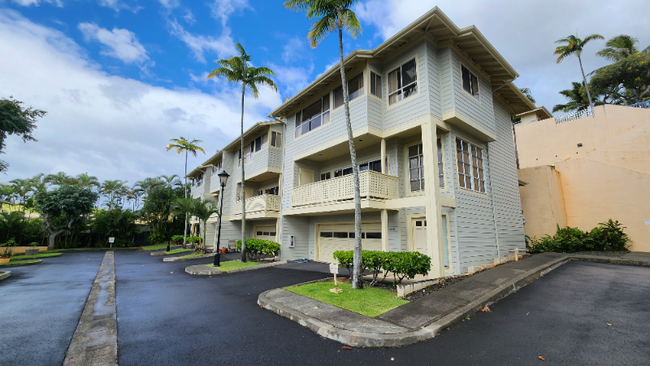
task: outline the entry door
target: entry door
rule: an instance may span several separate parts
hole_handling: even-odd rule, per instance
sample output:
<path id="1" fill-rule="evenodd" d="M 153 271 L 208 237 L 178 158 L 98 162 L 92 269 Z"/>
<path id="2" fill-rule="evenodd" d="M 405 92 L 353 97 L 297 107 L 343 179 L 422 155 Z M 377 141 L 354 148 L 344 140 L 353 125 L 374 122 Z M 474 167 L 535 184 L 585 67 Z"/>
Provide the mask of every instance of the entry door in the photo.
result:
<path id="1" fill-rule="evenodd" d="M 254 227 L 255 231 L 255 239 L 259 239 L 272 241 L 276 242 L 276 229 L 275 225 L 267 225 L 263 226 L 256 226 Z"/>
<path id="2" fill-rule="evenodd" d="M 427 221 L 424 219 L 415 219 L 413 225 L 413 230 L 414 250 L 423 254 L 429 255 L 428 251 L 427 242 Z"/>

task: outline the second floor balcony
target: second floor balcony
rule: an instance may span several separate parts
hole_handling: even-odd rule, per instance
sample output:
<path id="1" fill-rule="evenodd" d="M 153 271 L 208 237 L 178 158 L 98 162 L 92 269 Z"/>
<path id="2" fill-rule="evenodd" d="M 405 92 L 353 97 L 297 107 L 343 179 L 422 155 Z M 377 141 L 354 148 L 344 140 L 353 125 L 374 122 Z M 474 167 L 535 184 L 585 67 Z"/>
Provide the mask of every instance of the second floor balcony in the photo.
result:
<path id="1" fill-rule="evenodd" d="M 292 201 L 292 207 L 324 204 L 354 200 L 354 183 L 352 174 L 311 183 L 293 188 Z M 399 197 L 398 181 L 397 177 L 384 174 L 369 170 L 359 172 L 360 194 L 361 198 L 381 199 L 395 199 Z"/>
<path id="2" fill-rule="evenodd" d="M 245 203 L 246 207 L 246 218 L 248 219 L 278 218 L 280 210 L 280 196 L 271 194 L 263 194 L 247 198 Z M 241 219 L 242 211 L 242 201 L 236 201 L 234 209 L 234 214 L 236 219 Z"/>

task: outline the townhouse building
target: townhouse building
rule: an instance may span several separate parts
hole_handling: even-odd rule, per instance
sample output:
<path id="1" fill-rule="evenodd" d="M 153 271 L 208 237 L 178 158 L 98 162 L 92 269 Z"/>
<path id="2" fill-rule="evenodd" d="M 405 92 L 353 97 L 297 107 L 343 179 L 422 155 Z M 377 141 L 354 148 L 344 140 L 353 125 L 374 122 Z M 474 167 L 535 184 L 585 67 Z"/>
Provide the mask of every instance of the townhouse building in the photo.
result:
<path id="1" fill-rule="evenodd" d="M 474 26 L 459 29 L 439 8 L 434 8 L 373 50 L 355 50 L 343 60 L 348 80 L 351 121 L 359 171 L 362 213 L 362 244 L 364 249 L 391 251 L 419 251 L 432 257 L 431 277 L 459 274 L 513 254 L 514 249 L 525 251 L 524 232 L 512 130 L 512 116 L 537 108 L 511 82 L 519 75 Z M 279 212 L 259 220 L 259 226 L 276 224 L 275 237 L 282 247 L 281 258 L 289 260 L 303 258 L 331 263 L 333 251 L 352 249 L 354 241 L 354 194 L 339 65 L 333 67 L 270 113 L 269 117 L 285 122 L 266 122 L 260 125 L 270 131 L 275 128 L 284 133 L 277 166 L 270 171 L 270 158 L 265 173 L 255 173 L 246 165 L 246 197 L 262 191 L 248 191 L 249 178 L 265 179 L 264 189 L 272 182 L 278 186 Z M 236 173 L 238 145 L 234 142 L 207 162 L 214 165 L 220 159 L 231 164 L 229 172 Z M 236 211 L 229 210 L 229 230 L 237 231 Z M 248 130 L 245 141 L 252 141 L 256 134 Z M 259 233 L 253 229 L 248 238 Z"/>

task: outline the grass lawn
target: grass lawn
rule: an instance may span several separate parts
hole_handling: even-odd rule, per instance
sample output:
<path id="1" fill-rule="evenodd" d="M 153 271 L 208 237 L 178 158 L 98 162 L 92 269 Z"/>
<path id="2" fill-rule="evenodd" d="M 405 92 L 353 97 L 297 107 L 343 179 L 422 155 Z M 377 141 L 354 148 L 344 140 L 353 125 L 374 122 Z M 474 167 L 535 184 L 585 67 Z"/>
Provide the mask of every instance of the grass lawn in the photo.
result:
<path id="1" fill-rule="evenodd" d="M 141 247 L 142 250 L 156 250 L 165 249 L 167 248 L 167 244 L 158 244 L 154 245 L 146 246 Z M 177 245 L 175 244 L 169 244 L 172 246 Z"/>
<path id="2" fill-rule="evenodd" d="M 191 251 L 193 251 L 193 249 L 185 249 L 179 248 L 181 249 L 175 249 L 170 251 L 166 251 L 165 254 L 172 254 L 184 252 Z"/>
<path id="3" fill-rule="evenodd" d="M 32 263 L 37 262 L 37 260 L 24 260 L 14 261 L 12 260 L 11 262 L 5 263 L 0 264 L 0 267 L 5 266 L 13 265 L 17 264 L 21 264 Z"/>
<path id="4" fill-rule="evenodd" d="M 187 259 L 201 256 L 206 255 L 206 254 L 200 253 L 195 253 L 191 254 L 179 257 L 182 258 Z M 210 253 L 206 253 L 208 254 L 212 254 Z"/>
<path id="5" fill-rule="evenodd" d="M 256 266 L 261 264 L 262 263 L 249 261 L 247 262 L 242 262 L 238 260 L 233 260 L 231 261 L 221 262 L 219 267 L 214 267 L 220 270 L 225 272 L 243 268 L 246 268 Z M 213 264 L 208 264 L 205 266 L 213 266 Z"/>
<path id="6" fill-rule="evenodd" d="M 395 308 L 408 303 L 408 301 L 397 297 L 395 293 L 387 290 L 379 289 L 365 286 L 363 290 L 353 290 L 351 283 L 343 283 L 339 282 L 338 287 L 344 290 L 338 294 L 328 291 L 334 287 L 334 282 L 318 282 L 298 286 L 291 286 L 283 288 L 289 291 L 305 296 L 345 309 L 370 317 L 375 317 Z"/>
<path id="7" fill-rule="evenodd" d="M 62 255 L 62 253 L 42 253 L 44 254 L 30 255 L 28 256 L 21 254 L 13 256 L 11 260 L 12 262 L 29 259 L 34 259 L 50 257 L 57 257 Z"/>

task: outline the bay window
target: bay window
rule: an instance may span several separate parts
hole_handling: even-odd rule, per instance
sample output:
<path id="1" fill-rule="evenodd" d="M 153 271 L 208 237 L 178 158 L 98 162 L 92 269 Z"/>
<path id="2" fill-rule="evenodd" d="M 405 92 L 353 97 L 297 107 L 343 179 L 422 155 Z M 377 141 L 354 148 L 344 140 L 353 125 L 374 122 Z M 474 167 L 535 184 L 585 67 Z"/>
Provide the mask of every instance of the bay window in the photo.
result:
<path id="1" fill-rule="evenodd" d="M 295 121 L 295 136 L 296 138 L 308 132 L 330 122 L 330 103 L 329 94 L 328 94 L 296 114 Z"/>

